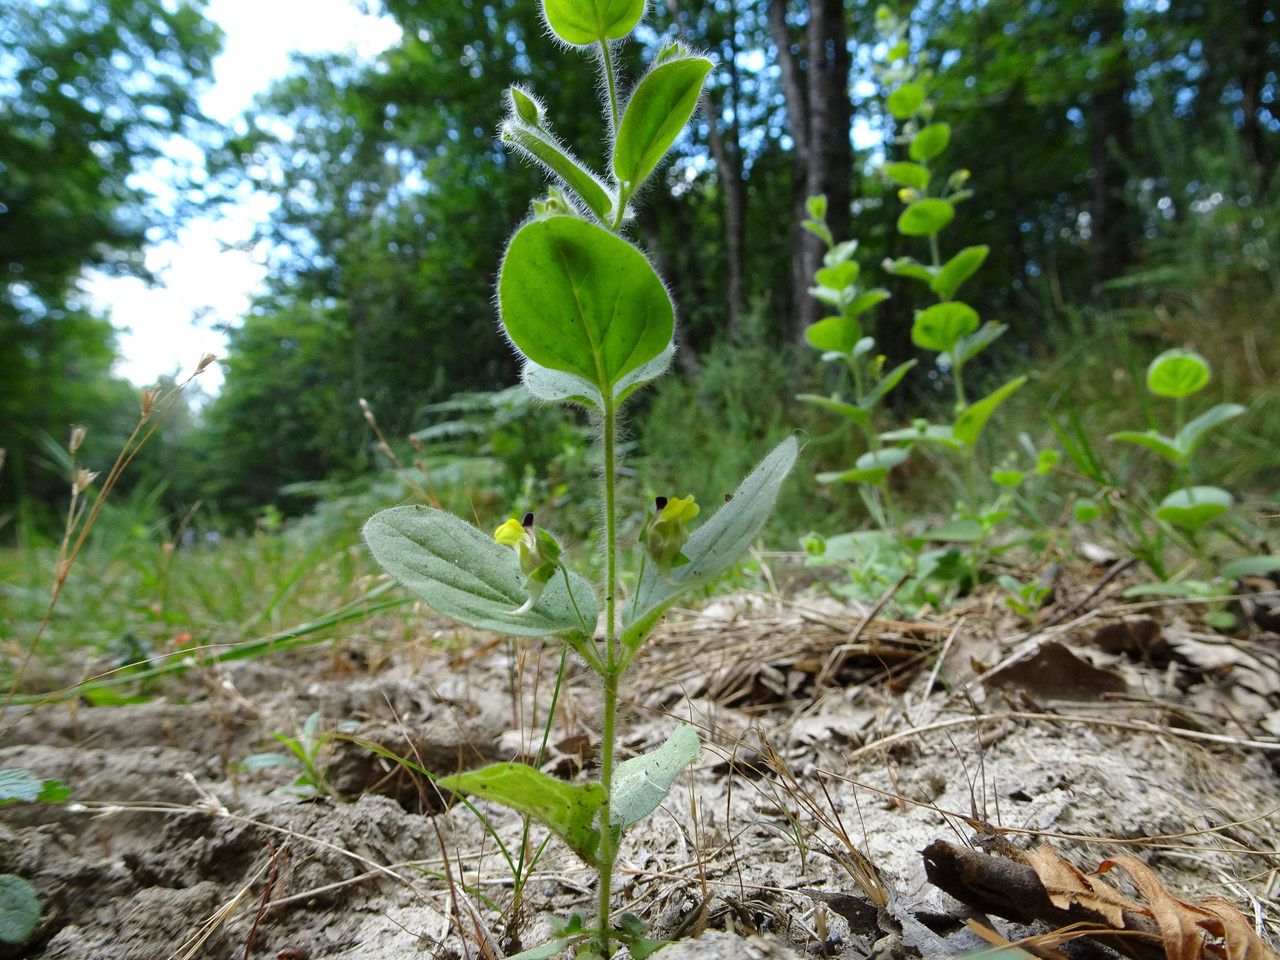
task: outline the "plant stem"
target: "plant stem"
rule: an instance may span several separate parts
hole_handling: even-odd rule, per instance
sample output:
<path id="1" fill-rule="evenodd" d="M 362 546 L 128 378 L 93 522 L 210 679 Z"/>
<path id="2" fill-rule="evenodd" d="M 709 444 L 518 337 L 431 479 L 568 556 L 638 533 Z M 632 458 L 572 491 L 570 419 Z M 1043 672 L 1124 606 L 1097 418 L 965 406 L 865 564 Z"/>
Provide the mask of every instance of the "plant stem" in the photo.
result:
<path id="1" fill-rule="evenodd" d="M 611 50 L 607 41 L 599 40 L 600 54 L 604 71 L 609 101 L 611 126 L 610 130 L 611 134 L 615 133 L 618 125 L 618 103 L 616 86 L 615 69 Z"/>
<path id="2" fill-rule="evenodd" d="M 606 611 L 605 666 L 602 676 L 604 687 L 604 711 L 601 752 L 601 784 L 604 796 L 601 808 L 601 835 L 599 861 L 598 927 L 602 953 L 607 959 L 610 955 L 610 907 L 612 874 L 617 850 L 611 826 L 611 799 L 619 669 L 616 632 L 616 569 L 617 547 L 616 510 L 616 439 L 617 425 L 616 410 L 611 398 L 604 403 L 603 431 L 606 574 L 605 587 Z"/>

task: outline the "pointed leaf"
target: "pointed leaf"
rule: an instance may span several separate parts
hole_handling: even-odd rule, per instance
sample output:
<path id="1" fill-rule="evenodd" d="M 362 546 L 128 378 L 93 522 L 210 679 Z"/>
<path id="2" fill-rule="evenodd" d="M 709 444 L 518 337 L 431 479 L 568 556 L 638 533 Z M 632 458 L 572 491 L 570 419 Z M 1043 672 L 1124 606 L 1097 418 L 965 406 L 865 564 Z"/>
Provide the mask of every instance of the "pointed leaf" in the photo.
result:
<path id="1" fill-rule="evenodd" d="M 829 267 L 818 270 L 815 276 L 816 281 L 823 286 L 835 290 L 843 290 L 856 282 L 860 271 L 859 265 L 853 261 L 845 261 L 834 267 Z"/>
<path id="2" fill-rule="evenodd" d="M 886 395 L 893 390 L 908 372 L 917 365 L 918 360 L 912 359 L 901 364 L 882 377 L 865 396 L 859 399 L 859 405 L 864 408 L 869 409 L 873 407 Z"/>
<path id="3" fill-rule="evenodd" d="M 909 82 L 899 87 L 890 94 L 886 101 L 886 105 L 895 118 L 902 119 L 908 118 L 918 111 L 924 103 L 925 95 L 925 90 L 919 83 Z"/>
<path id="4" fill-rule="evenodd" d="M 1208 431 L 1228 420 L 1246 413 L 1246 408 L 1238 404 L 1218 404 L 1203 413 L 1184 425 L 1177 435 L 1175 442 L 1185 458 L 1189 457 L 1201 443 Z"/>
<path id="5" fill-rule="evenodd" d="M 1153 360 L 1148 369 L 1147 380 L 1148 389 L 1156 395 L 1169 398 L 1182 398 L 1200 391 L 1209 383 L 1211 376 L 1210 366 L 1203 357 L 1192 351 L 1180 349 L 1172 349 L 1162 353 Z"/>
<path id="6" fill-rule="evenodd" d="M 1110 435 L 1108 439 L 1119 442 L 1131 443 L 1145 447 L 1155 452 L 1176 464 L 1182 463 L 1184 459 L 1183 453 L 1176 441 L 1162 435 L 1157 430 L 1149 430 L 1145 432 L 1123 431 Z"/>
<path id="7" fill-rule="evenodd" d="M 885 259 L 882 264 L 883 269 L 892 275 L 909 277 L 931 285 L 936 272 L 936 268 L 924 265 L 910 257 L 902 257 L 895 260 Z"/>
<path id="8" fill-rule="evenodd" d="M 912 189 L 923 190 L 927 188 L 931 178 L 929 170 L 922 165 L 904 161 L 887 164 L 883 169 L 885 175 L 895 183 Z"/>
<path id="9" fill-rule="evenodd" d="M 925 349 L 941 352 L 950 351 L 960 338 L 975 331 L 979 325 L 979 317 L 976 311 L 967 304 L 957 301 L 936 304 L 917 313 L 912 328 L 912 340 L 915 345 Z"/>
<path id="10" fill-rule="evenodd" d="M 1220 571 L 1221 575 L 1229 579 L 1235 579 L 1246 577 L 1265 576 L 1273 573 L 1280 572 L 1280 554 L 1275 555 L 1262 555 L 1239 558 L 1223 565 Z"/>
<path id="11" fill-rule="evenodd" d="M 566 43 L 577 46 L 587 46 L 601 41 L 618 40 L 630 34 L 644 15 L 646 0 L 543 0 L 542 6 L 548 25 L 554 34 Z"/>
<path id="12" fill-rule="evenodd" d="M 866 409 L 834 398 L 811 394 L 802 394 L 795 397 L 802 402 L 812 404 L 842 415 L 860 424 L 866 425 L 870 419 L 870 414 Z"/>
<path id="13" fill-rule="evenodd" d="M 954 206 L 946 200 L 935 198 L 924 198 L 913 203 L 902 212 L 897 223 L 897 231 L 906 236 L 928 236 L 938 233 L 952 222 L 955 213 Z"/>
<path id="14" fill-rule="evenodd" d="M 574 602 L 592 631 L 599 611 L 591 585 L 571 573 L 572 603 L 561 574 L 552 578 L 531 611 L 518 615 L 513 613 L 528 597 L 514 552 L 485 533 L 445 511 L 419 506 L 404 506 L 381 511 L 366 523 L 363 533 L 377 562 L 390 574 L 423 599 L 439 613 L 475 627 L 509 635 L 536 636 L 583 630 L 574 607 Z"/>
<path id="15" fill-rule="evenodd" d="M 616 202 L 611 193 L 586 166 L 561 144 L 545 132 L 514 121 L 503 123 L 500 135 L 503 141 L 515 147 L 520 153 L 541 165 L 557 177 L 574 193 L 603 221 L 609 218 Z"/>
<path id="16" fill-rule="evenodd" d="M 950 126 L 945 123 L 933 123 L 921 129 L 914 137 L 909 148 L 909 154 L 912 160 L 919 162 L 926 162 L 935 158 L 945 151 L 950 141 Z"/>
<path id="17" fill-rule="evenodd" d="M 824 255 L 824 267 L 835 267 L 849 260 L 857 250 L 858 240 L 848 240 L 834 246 Z"/>
<path id="18" fill-rule="evenodd" d="M 508 956 L 507 960 L 554 960 L 562 955 L 567 949 L 584 940 L 586 935 L 575 937 L 557 938 Z"/>
<path id="19" fill-rule="evenodd" d="M 938 358 L 938 364 L 953 367 L 964 364 L 1006 333 L 1008 329 L 1007 325 L 989 321 L 978 329 L 959 338 L 951 349 L 942 353 Z"/>
<path id="20" fill-rule="evenodd" d="M 667 795 L 680 772 L 697 760 L 700 753 L 700 742 L 695 730 L 690 724 L 683 724 L 675 730 L 660 748 L 620 763 L 614 775 L 610 818 L 612 825 L 625 827 L 635 823 L 652 813 Z"/>
<path id="21" fill-rule="evenodd" d="M 951 300 L 959 286 L 979 269 L 989 254 L 989 246 L 982 245 L 967 247 L 961 250 L 946 263 L 932 280 L 931 287 L 943 300 Z"/>
<path id="22" fill-rule="evenodd" d="M 974 520 L 958 520 L 925 532 L 908 540 L 909 544 L 917 549 L 933 542 L 952 543 L 962 543 L 981 542 L 985 536 L 982 526 Z"/>
<path id="23" fill-rule="evenodd" d="M 666 154 L 696 109 L 705 77 L 712 67 L 712 61 L 702 57 L 686 57 L 664 62 L 650 70 L 640 81 L 626 106 L 614 144 L 613 161 L 614 171 L 619 180 L 637 187 L 645 180 Z"/>
<path id="24" fill-rule="evenodd" d="M 806 327 L 805 336 L 808 343 L 817 349 L 844 354 L 850 353 L 862 334 L 860 323 L 848 316 L 830 316 Z"/>
<path id="25" fill-rule="evenodd" d="M 600 835 L 598 816 L 604 800 L 604 790 L 598 782 L 575 785 L 553 778 L 530 766 L 514 763 L 496 763 L 480 769 L 440 779 L 437 784 L 446 789 L 487 799 L 529 816 L 546 826 L 588 864 L 596 866 Z"/>
<path id="26" fill-rule="evenodd" d="M 842 309 L 846 316 L 855 317 L 873 308 L 882 302 L 889 299 L 891 295 L 887 290 L 880 288 L 874 288 L 859 295 L 847 303 Z"/>
<path id="27" fill-rule="evenodd" d="M 647 564 L 633 601 L 624 614 L 624 643 L 634 651 L 667 607 L 686 591 L 706 583 L 732 566 L 760 533 L 773 509 L 781 486 L 794 465 L 800 448 L 793 436 L 781 443 L 744 479 L 728 502 L 708 520 L 693 532 L 683 549 L 690 562 L 673 570 L 668 580 L 653 564 Z"/>
<path id="28" fill-rule="evenodd" d="M 935 443 L 954 450 L 962 449 L 964 444 L 955 437 L 951 425 L 935 424 L 919 421 L 911 426 L 883 433 L 878 436 L 883 441 L 893 443 L 915 443 L 920 442 Z"/>
<path id="29" fill-rule="evenodd" d="M 40 915 L 40 906 L 36 889 L 26 879 L 10 874 L 0 874 L 0 943 L 21 944 L 27 941 L 35 931 Z"/>
<path id="30" fill-rule="evenodd" d="M 994 412 L 1005 400 L 1026 383 L 1028 377 L 1024 375 L 1007 382 L 983 398 L 965 408 L 958 416 L 952 427 L 953 434 L 961 442 L 970 446 L 974 445 L 986 424 Z"/>
<path id="31" fill-rule="evenodd" d="M 499 300 L 502 322 L 509 337 L 526 358 L 543 367 L 573 374 L 593 383 L 601 393 L 608 394 L 623 377 L 660 356 L 672 342 L 675 312 L 665 287 L 644 256 L 635 247 L 601 227 L 575 217 L 557 216 L 527 223 L 516 233 L 503 260 L 499 282 Z"/>
<path id="32" fill-rule="evenodd" d="M 1210 521 L 1228 512 L 1235 504 L 1231 494 L 1221 488 L 1206 486 L 1195 486 L 1174 491 L 1164 498 L 1155 512 L 1157 518 L 1195 532 Z"/>
<path id="33" fill-rule="evenodd" d="M 878 450 L 867 452 L 857 458 L 854 469 L 840 472 L 819 473 L 816 478 L 819 483 L 827 484 L 838 482 L 866 483 L 879 486 L 885 482 L 890 471 L 910 457 L 908 448 L 886 447 Z"/>

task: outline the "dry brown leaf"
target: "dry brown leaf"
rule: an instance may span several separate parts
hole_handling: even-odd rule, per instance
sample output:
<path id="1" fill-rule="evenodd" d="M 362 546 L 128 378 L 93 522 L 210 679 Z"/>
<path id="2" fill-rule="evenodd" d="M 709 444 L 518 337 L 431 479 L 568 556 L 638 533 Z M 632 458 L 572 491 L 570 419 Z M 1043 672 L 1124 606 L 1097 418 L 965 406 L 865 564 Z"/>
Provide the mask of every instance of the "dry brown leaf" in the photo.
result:
<path id="1" fill-rule="evenodd" d="M 1211 931 L 1223 940 L 1227 960 L 1276 960 L 1277 954 L 1266 946 L 1247 919 L 1235 906 L 1223 899 L 1214 897 L 1205 899 L 1200 905 L 1204 910 L 1213 914 L 1221 924 L 1221 931 Z"/>
<path id="2" fill-rule="evenodd" d="M 1103 883 L 1095 882 L 1064 858 L 1049 843 L 1043 843 L 1027 855 L 1029 861 L 1054 906 L 1065 911 L 1074 903 L 1100 914 L 1116 929 L 1124 929 L 1123 910 L 1129 910 L 1141 913 L 1150 913 L 1144 907 Z"/>
<path id="3" fill-rule="evenodd" d="M 1149 905 L 1151 914 L 1158 923 L 1163 938 L 1167 960 L 1199 960 L 1204 956 L 1205 940 L 1200 921 L 1210 916 L 1207 912 L 1177 899 L 1169 892 L 1145 863 L 1131 856 L 1121 855 L 1104 861 L 1097 870 L 1102 874 L 1116 866 L 1127 872 Z"/>

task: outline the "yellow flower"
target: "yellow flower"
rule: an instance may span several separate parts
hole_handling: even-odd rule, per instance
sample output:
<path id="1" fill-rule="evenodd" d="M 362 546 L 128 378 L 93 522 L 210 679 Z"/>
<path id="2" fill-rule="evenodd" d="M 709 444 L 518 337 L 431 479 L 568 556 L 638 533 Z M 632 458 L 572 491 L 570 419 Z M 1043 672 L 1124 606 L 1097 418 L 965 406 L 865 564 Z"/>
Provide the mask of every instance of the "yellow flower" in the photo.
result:
<path id="1" fill-rule="evenodd" d="M 658 522 L 663 523 L 679 522 L 685 523 L 695 518 L 699 514 L 700 509 L 693 496 L 691 495 L 684 498 L 670 498 L 659 511 Z"/>
<path id="2" fill-rule="evenodd" d="M 697 516 L 700 510 L 692 495 L 682 498 L 671 498 L 659 497 L 655 499 L 655 514 L 645 531 L 644 538 L 649 555 L 664 578 L 669 578 L 672 568 L 681 566 L 689 562 L 681 550 L 691 536 L 685 524 Z"/>
<path id="3" fill-rule="evenodd" d="M 516 547 L 525 537 L 525 530 L 519 521 L 513 518 L 503 523 L 494 533 L 494 539 L 500 544 L 510 547 Z"/>

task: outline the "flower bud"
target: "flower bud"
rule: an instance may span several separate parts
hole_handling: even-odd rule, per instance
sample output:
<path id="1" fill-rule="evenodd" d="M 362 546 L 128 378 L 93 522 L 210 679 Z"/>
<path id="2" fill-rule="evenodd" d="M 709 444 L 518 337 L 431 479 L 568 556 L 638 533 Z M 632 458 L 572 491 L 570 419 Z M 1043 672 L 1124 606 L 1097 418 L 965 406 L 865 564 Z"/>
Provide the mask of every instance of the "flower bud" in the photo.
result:
<path id="1" fill-rule="evenodd" d="M 690 537 L 686 524 L 697 516 L 700 510 L 692 495 L 682 498 L 669 498 L 658 496 L 655 500 L 655 513 L 644 532 L 644 539 L 649 556 L 664 577 L 669 577 L 671 570 L 690 562 L 681 550 Z"/>
<path id="2" fill-rule="evenodd" d="M 527 90 L 517 85 L 508 88 L 508 99 L 512 114 L 522 122 L 533 127 L 541 127 L 544 119 L 544 108 Z"/>
<path id="3" fill-rule="evenodd" d="M 539 598 L 543 589 L 559 567 L 562 550 L 559 544 L 551 534 L 535 527 L 533 513 L 527 513 L 521 522 L 510 518 L 495 530 L 494 539 L 501 545 L 512 547 L 516 552 L 521 571 L 525 575 L 528 598 L 525 604 L 512 613 L 522 614 L 531 610 Z"/>
<path id="4" fill-rule="evenodd" d="M 84 441 L 86 434 L 85 427 L 78 426 L 73 426 L 68 446 L 69 451 L 73 454 L 76 453 Z"/>

